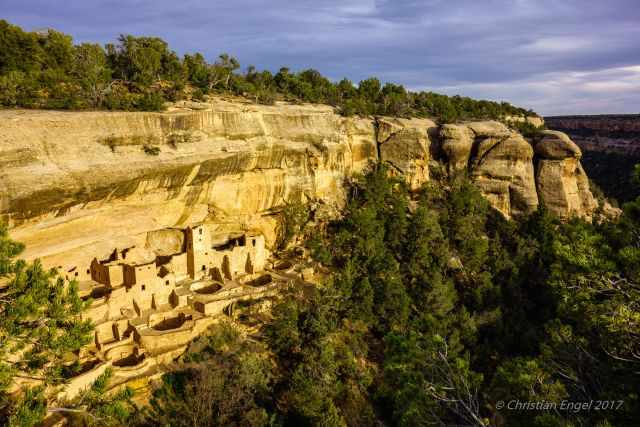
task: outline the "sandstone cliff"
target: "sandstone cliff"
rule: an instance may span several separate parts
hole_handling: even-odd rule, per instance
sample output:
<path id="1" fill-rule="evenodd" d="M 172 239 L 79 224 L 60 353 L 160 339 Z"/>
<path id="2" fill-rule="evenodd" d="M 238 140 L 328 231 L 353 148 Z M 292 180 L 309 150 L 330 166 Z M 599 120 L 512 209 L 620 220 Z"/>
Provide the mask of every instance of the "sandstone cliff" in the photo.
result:
<path id="1" fill-rule="evenodd" d="M 460 125 L 445 125 L 441 127 L 442 148 L 445 153 L 450 174 L 467 171 L 472 179 L 495 208 L 508 217 L 531 213 L 537 209 L 538 201 L 534 180 L 533 161 L 533 150 L 530 144 L 519 134 L 509 130 L 506 126 L 496 122 L 478 122 Z"/>
<path id="2" fill-rule="evenodd" d="M 275 214 L 285 203 L 295 200 L 313 200 L 334 208 L 344 202 L 344 181 L 351 176 L 365 170 L 370 161 L 385 161 L 416 190 L 428 179 L 433 168 L 455 174 L 467 171 L 494 207 L 508 217 L 534 212 L 541 197 L 559 216 L 581 215 L 589 218 L 594 208 L 587 181 L 572 143 L 560 137 L 543 141 L 534 150 L 530 142 L 496 121 L 440 126 L 428 119 L 347 118 L 336 115 L 330 107 L 281 105 L 265 106 L 219 100 L 211 104 L 185 104 L 166 113 L 66 112 L 9 110 L 0 111 L 0 218 L 11 225 L 13 238 L 27 243 L 27 258 L 42 257 L 48 265 L 70 268 L 95 256 L 105 255 L 115 247 L 145 244 L 147 232 L 206 220 L 222 231 L 242 229 L 260 231 L 273 243 L 276 220 Z M 143 146 L 159 147 L 159 155 L 152 155 Z"/>
<path id="3" fill-rule="evenodd" d="M 535 144 L 535 152 L 539 157 L 536 174 L 536 181 L 538 188 L 538 192 L 543 199 L 546 206 L 552 211 L 564 218 L 574 215 L 584 216 L 590 218 L 592 213 L 596 209 L 597 204 L 589 188 L 589 180 L 580 163 L 580 159 L 582 154 L 580 149 L 567 135 L 557 131 L 544 131 L 542 139 Z"/>

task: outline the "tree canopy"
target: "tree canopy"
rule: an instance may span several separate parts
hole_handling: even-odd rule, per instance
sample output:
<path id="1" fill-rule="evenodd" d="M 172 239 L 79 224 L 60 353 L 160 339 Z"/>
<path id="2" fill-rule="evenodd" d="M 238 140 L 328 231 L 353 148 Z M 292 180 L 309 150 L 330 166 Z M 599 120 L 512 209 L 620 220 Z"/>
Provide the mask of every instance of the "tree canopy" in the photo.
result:
<path id="1" fill-rule="evenodd" d="M 207 414 L 224 404 L 218 390 L 230 375 L 242 384 L 242 401 L 250 404 L 251 421 L 241 417 L 224 423 L 199 415 L 197 425 L 302 425 L 345 426 L 380 425 L 417 426 L 425 425 L 632 426 L 640 413 L 640 378 L 637 371 L 640 360 L 640 273 L 640 199 L 626 205 L 621 220 L 594 225 L 578 219 L 562 223 L 543 208 L 521 222 L 508 222 L 491 209 L 475 187 L 464 180 L 443 184 L 427 184 L 417 201 L 413 200 L 404 182 L 390 177 L 384 166 L 377 166 L 355 184 L 342 219 L 325 224 L 302 225 L 308 247 L 320 268 L 329 272 L 322 286 L 313 289 L 292 287 L 273 306 L 270 319 L 264 323 L 259 346 L 226 330 L 213 331 L 203 354 L 189 357 L 189 362 L 199 361 L 198 369 L 212 369 L 219 380 L 212 383 L 190 365 L 180 375 L 172 374 L 158 390 L 152 413 L 165 415 L 164 423 L 181 425 L 183 412 L 175 410 L 202 395 L 193 388 L 204 387 L 213 398 L 205 403 Z M 272 364 L 260 364 L 249 378 L 239 374 L 237 364 L 219 371 L 228 357 L 270 359 Z M 506 402 L 555 402 L 559 410 L 533 411 L 504 408 Z M 559 409 L 561 402 L 614 402 L 606 410 L 576 411 Z"/>
<path id="2" fill-rule="evenodd" d="M 385 83 L 374 77 L 365 79 L 356 84 L 347 79 L 334 82 L 321 75 L 320 71 L 309 69 L 293 72 L 284 66 L 276 72 L 257 69 L 250 65 L 242 72 L 239 60 L 227 53 L 221 54 L 211 63 L 200 53 L 185 54 L 181 59 L 161 38 L 120 35 L 116 42 L 103 46 L 87 43 L 74 45 L 71 37 L 54 30 L 27 32 L 0 19 L 0 106 L 11 107 L 61 109 L 100 109 L 157 111 L 163 109 L 165 102 L 183 99 L 202 100 L 206 94 L 224 93 L 246 97 L 258 103 L 271 104 L 278 100 L 329 104 L 345 115 L 389 115 L 405 117 L 431 117 L 446 121 L 476 118 L 501 119 L 510 116 L 527 116 L 536 114 L 505 102 L 479 101 L 467 97 L 442 95 L 431 92 L 413 92 L 391 82 Z"/>

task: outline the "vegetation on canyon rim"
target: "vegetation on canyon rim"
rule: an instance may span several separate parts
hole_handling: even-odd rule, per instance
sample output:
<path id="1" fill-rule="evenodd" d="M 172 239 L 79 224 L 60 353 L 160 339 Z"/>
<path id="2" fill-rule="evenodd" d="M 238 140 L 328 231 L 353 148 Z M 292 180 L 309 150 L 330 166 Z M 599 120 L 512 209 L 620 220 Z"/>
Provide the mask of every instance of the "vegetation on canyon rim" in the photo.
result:
<path id="1" fill-rule="evenodd" d="M 631 426 L 640 416 L 639 375 L 640 353 L 640 198 L 625 205 L 623 217 L 611 222 L 589 224 L 577 218 L 563 224 L 542 208 L 522 221 L 505 221 L 469 182 L 428 183 L 417 197 L 411 195 L 403 181 L 390 177 L 384 166 L 378 166 L 352 186 L 343 218 L 329 223 L 295 222 L 290 229 L 301 232 L 314 258 L 328 273 L 323 285 L 312 289 L 290 288 L 281 296 L 262 327 L 261 340 L 246 339 L 229 324 L 221 324 L 208 336 L 200 338 L 156 389 L 147 408 L 134 408 L 128 388 L 108 399 L 97 392 L 105 385 L 102 377 L 83 399 L 68 403 L 70 422 L 76 425 L 320 425 L 329 426 L 466 424 L 476 425 L 569 426 L 574 425 Z M 72 290 L 63 294 L 57 283 L 37 265 L 14 261 L 22 247 L 0 234 L 0 273 L 11 281 L 1 297 L 10 301 L 2 314 L 1 335 L 4 342 L 19 342 L 26 334 L 37 343 L 18 370 L 29 375 L 44 375 L 53 385 L 62 372 L 47 369 L 84 343 L 88 326 L 73 320 L 81 307 Z M 499 401 L 623 401 L 617 410 L 581 412 L 496 410 Z M 43 389 L 31 389 L 20 403 L 3 396 L 4 416 L 14 425 L 31 425 L 46 413 L 46 396 Z M 1 366 L 6 380 L 18 371 L 5 361 Z M 33 335 L 28 325 L 43 321 L 46 327 Z"/>
<path id="2" fill-rule="evenodd" d="M 86 43 L 74 45 L 71 36 L 52 30 L 39 33 L 25 31 L 0 19 L 0 106 L 12 107 L 62 109 L 98 109 L 154 111 L 162 110 L 164 102 L 185 99 L 201 100 L 208 93 L 225 93 L 244 96 L 259 103 L 271 104 L 276 100 L 299 102 L 325 103 L 337 107 L 343 115 L 361 115 L 380 114 L 398 116 L 427 116 L 449 122 L 461 119 L 499 119 L 508 116 L 528 116 L 536 114 L 505 102 L 480 101 L 458 96 L 451 97 L 430 92 L 408 92 L 403 86 L 390 83 L 383 84 L 376 78 L 369 78 L 356 85 L 346 79 L 334 83 L 312 68 L 296 73 L 282 67 L 275 75 L 268 70 L 258 71 L 251 65 L 242 73 L 237 59 L 224 53 L 213 63 L 208 63 L 201 53 L 187 54 L 181 59 L 163 40 L 153 37 L 120 36 L 116 44 L 101 45 Z"/>

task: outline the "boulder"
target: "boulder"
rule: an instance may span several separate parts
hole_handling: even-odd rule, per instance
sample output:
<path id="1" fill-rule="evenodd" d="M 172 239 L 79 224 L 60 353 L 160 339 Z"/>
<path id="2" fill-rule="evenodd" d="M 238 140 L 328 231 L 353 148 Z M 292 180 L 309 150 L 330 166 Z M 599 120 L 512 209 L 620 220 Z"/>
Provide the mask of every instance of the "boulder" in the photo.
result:
<path id="1" fill-rule="evenodd" d="M 543 133 L 543 137 L 535 146 L 535 154 L 544 159 L 559 160 L 569 158 L 573 158 L 580 159 L 582 155 L 580 148 L 563 132 L 549 130 L 545 130 Z"/>
<path id="2" fill-rule="evenodd" d="M 442 150 L 446 157 L 447 168 L 450 175 L 465 171 L 467 168 L 472 148 L 474 141 L 475 135 L 471 129 L 465 125 L 451 124 L 444 124 L 440 129 L 440 136 L 442 143 Z"/>
<path id="3" fill-rule="evenodd" d="M 488 137 L 492 137 L 497 138 L 506 137 L 510 136 L 513 132 L 503 124 L 499 122 L 495 121 L 479 121 L 475 122 L 470 122 L 465 125 L 473 132 L 476 138 Z"/>
<path id="4" fill-rule="evenodd" d="M 493 206 L 507 218 L 520 216 L 528 214 L 536 210 L 538 205 L 538 196 L 536 190 L 533 162 L 533 150 L 531 146 L 521 135 L 513 133 L 506 137 L 499 138 L 490 138 L 477 142 L 476 154 L 472 160 L 472 168 L 470 173 L 473 180 Z"/>
<path id="5" fill-rule="evenodd" d="M 582 154 L 580 149 L 564 132 L 545 130 L 542 138 L 535 146 L 535 152 L 539 159 L 537 163 L 536 180 L 539 197 L 550 211 L 565 219 L 575 216 L 582 217 L 591 220 L 593 214 L 598 205 L 590 190 L 588 178 L 582 167 L 580 160 Z"/>

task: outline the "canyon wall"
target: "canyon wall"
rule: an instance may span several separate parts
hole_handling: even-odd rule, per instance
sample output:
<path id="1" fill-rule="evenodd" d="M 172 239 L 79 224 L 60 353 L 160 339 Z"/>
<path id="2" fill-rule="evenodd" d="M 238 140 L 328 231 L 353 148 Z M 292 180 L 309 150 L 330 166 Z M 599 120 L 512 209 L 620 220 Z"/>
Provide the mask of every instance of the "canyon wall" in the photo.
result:
<path id="1" fill-rule="evenodd" d="M 589 177 L 599 188 L 606 197 L 616 201 L 621 204 L 633 200 L 640 195 L 640 190 L 631 183 L 631 179 L 635 165 L 640 163 L 640 115 L 599 115 L 595 116 L 574 116 L 552 117 L 547 118 L 548 126 L 568 134 L 571 138 L 583 151 L 582 164 Z"/>
<path id="2" fill-rule="evenodd" d="M 510 218 L 533 212 L 541 199 L 562 218 L 577 215 L 590 218 L 595 207 L 576 152 L 559 146 L 573 144 L 558 136 L 537 144 L 552 144 L 565 154 L 549 153 L 498 122 L 479 122 L 439 126 L 429 119 L 347 118 L 336 115 L 330 107 L 310 105 L 261 106 L 235 101 L 218 100 L 209 104 L 182 103 L 166 113 L 72 112 L 0 110 L 0 220 L 9 223 L 12 237 L 27 244 L 26 259 L 42 258 L 46 265 L 68 269 L 109 253 L 116 247 L 145 246 L 147 232 L 206 221 L 219 231 L 256 231 L 265 235 L 269 244 L 274 242 L 278 212 L 286 203 L 298 200 L 337 210 L 345 201 L 344 183 L 355 174 L 365 171 L 370 162 L 385 161 L 392 172 L 405 177 L 412 189 L 418 189 L 426 180 L 467 172 L 495 208 Z"/>
<path id="3" fill-rule="evenodd" d="M 567 133 L 583 150 L 622 154 L 636 157 L 640 157 L 640 115 L 604 115 L 582 116 L 558 116 L 545 118 L 548 128 L 557 130 Z"/>

